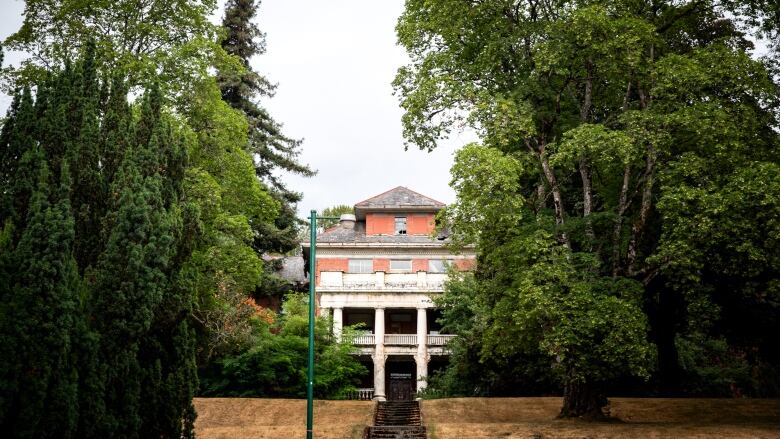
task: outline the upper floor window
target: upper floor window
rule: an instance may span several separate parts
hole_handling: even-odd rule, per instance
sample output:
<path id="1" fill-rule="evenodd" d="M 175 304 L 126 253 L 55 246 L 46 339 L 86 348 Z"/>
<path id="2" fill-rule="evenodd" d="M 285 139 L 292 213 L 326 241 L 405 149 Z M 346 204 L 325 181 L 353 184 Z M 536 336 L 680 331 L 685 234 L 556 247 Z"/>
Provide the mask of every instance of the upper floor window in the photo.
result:
<path id="1" fill-rule="evenodd" d="M 448 262 L 444 260 L 428 260 L 428 272 L 433 273 L 442 273 L 446 272 L 448 266 Z"/>
<path id="2" fill-rule="evenodd" d="M 373 273 L 373 261 L 370 259 L 348 259 L 348 273 Z"/>
<path id="3" fill-rule="evenodd" d="M 398 216 L 400 217 L 395 217 L 395 234 L 406 234 L 407 232 L 407 218 L 404 216 Z"/>
<path id="4" fill-rule="evenodd" d="M 410 272 L 412 269 L 412 260 L 390 260 L 390 271 L 399 271 Z"/>

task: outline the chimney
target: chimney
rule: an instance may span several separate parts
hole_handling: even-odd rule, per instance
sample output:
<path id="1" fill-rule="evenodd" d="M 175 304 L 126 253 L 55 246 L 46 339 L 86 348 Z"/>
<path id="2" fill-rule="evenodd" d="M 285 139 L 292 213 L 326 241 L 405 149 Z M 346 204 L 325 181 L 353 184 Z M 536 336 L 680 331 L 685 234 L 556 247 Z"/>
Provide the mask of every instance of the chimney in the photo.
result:
<path id="1" fill-rule="evenodd" d="M 339 222 L 341 227 L 345 229 L 354 229 L 355 225 L 356 219 L 355 215 L 351 214 L 343 214 L 340 216 L 340 220 Z"/>

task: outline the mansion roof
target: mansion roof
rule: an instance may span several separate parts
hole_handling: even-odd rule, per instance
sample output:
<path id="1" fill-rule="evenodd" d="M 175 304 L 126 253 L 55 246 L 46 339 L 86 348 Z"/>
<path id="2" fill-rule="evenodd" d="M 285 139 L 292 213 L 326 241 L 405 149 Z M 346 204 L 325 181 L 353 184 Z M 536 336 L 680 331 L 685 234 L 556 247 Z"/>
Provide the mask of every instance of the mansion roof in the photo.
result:
<path id="1" fill-rule="evenodd" d="M 399 186 L 390 190 L 355 204 L 355 213 L 358 219 L 364 218 L 365 212 L 374 211 L 426 211 L 435 212 L 445 207 L 445 204 L 416 192 L 403 186 Z"/>

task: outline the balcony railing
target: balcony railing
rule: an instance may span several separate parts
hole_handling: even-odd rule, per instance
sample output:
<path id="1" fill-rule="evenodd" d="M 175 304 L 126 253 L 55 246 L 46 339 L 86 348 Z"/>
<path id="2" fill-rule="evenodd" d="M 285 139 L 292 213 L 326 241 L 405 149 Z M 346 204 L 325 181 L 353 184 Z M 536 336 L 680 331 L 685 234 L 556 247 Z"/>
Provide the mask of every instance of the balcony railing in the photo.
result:
<path id="1" fill-rule="evenodd" d="M 383 272 L 365 273 L 347 273 L 339 271 L 321 271 L 320 276 L 320 289 L 326 290 L 330 289 L 369 290 L 414 290 L 439 291 L 443 289 L 443 285 L 447 275 L 443 273 L 428 273 L 423 271 L 415 273 L 387 273 Z"/>
<path id="2" fill-rule="evenodd" d="M 409 346 L 417 346 L 417 334 L 386 334 L 384 337 L 384 345 Z M 427 346 L 446 346 L 457 335 L 427 334 Z M 372 346 L 376 344 L 376 336 L 373 334 L 362 334 L 360 335 L 356 335 L 352 340 L 352 344 L 359 346 Z"/>
<path id="3" fill-rule="evenodd" d="M 384 343 L 386 345 L 417 345 L 417 334 L 387 334 L 383 337 L 385 338 Z"/>
<path id="4" fill-rule="evenodd" d="M 427 339 L 427 344 L 430 346 L 446 346 L 452 339 L 456 337 L 455 335 L 444 335 L 438 334 L 440 335 L 428 335 Z"/>
<path id="5" fill-rule="evenodd" d="M 359 335 L 354 337 L 353 344 L 356 345 L 375 345 L 375 335 L 371 334 L 367 334 L 363 335 Z"/>

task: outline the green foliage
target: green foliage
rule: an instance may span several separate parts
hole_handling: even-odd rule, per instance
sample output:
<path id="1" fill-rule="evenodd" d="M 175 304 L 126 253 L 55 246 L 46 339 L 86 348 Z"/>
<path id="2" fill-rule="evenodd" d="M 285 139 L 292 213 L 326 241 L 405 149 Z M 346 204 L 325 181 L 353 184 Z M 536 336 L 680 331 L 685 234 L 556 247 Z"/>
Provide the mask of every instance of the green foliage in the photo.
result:
<path id="1" fill-rule="evenodd" d="M 272 222 L 259 222 L 252 225 L 255 232 L 254 247 L 261 252 L 287 252 L 297 246 L 298 221 L 296 217 L 295 206 L 301 199 L 301 194 L 289 190 L 277 174 L 280 170 L 308 177 L 316 174 L 308 166 L 300 163 L 298 158 L 302 141 L 290 138 L 282 133 L 282 127 L 257 101 L 258 97 L 272 97 L 275 87 L 266 78 L 251 69 L 250 59 L 265 52 L 265 36 L 252 21 L 260 4 L 252 0 L 229 0 L 225 6 L 225 14 L 222 25 L 226 35 L 222 42 L 223 50 L 239 59 L 244 70 L 220 69 L 218 81 L 223 100 L 246 116 L 248 137 L 245 148 L 252 156 L 256 175 L 271 189 L 270 193 L 281 206 L 279 214 Z"/>
<path id="2" fill-rule="evenodd" d="M 345 205 L 337 205 L 328 207 L 319 212 L 318 216 L 322 217 L 326 217 L 339 218 L 343 214 L 354 214 L 354 210 L 353 206 Z M 318 220 L 317 226 L 327 229 L 336 225 L 340 222 L 338 219 L 333 220 L 324 219 L 322 220 Z"/>
<path id="3" fill-rule="evenodd" d="M 79 309 L 79 278 L 72 254 L 75 236 L 73 218 L 68 197 L 70 181 L 66 169 L 62 174 L 62 186 L 57 190 L 51 191 L 47 182 L 49 178 L 47 166 L 41 163 L 38 182 L 32 196 L 26 226 L 15 249 L 3 259 L 3 270 L 18 270 L 13 277 L 13 283 L 2 285 L 3 302 L 0 308 L 0 332 L 3 344 L 0 366 L 0 385 L 3 395 L 0 401 L 0 426 L 5 431 L 13 431 L 15 437 L 76 437 L 78 414 L 78 380 L 74 342 L 79 328 L 75 321 L 84 318 Z"/>
<path id="4" fill-rule="evenodd" d="M 194 249 L 185 266 L 192 276 L 192 287 L 198 300 L 196 315 L 201 324 L 203 342 L 198 346 L 204 361 L 214 353 L 247 338 L 250 328 L 247 319 L 240 323 L 239 315 L 244 315 L 249 311 L 243 302 L 265 278 L 263 261 L 252 245 L 256 236 L 255 228 L 260 224 L 271 224 L 278 216 L 280 204 L 256 177 L 250 154 L 246 151 L 247 133 L 246 120 L 240 112 L 231 108 L 222 100 L 214 80 L 210 79 L 198 84 L 188 113 L 190 166 L 186 171 L 184 179 L 184 196 L 198 207 L 198 229 L 203 232 L 193 243 Z"/>
<path id="5" fill-rule="evenodd" d="M 255 332 L 249 348 L 217 359 L 201 372 L 201 393 L 205 396 L 280 397 L 306 397 L 306 375 L 308 352 L 308 306 L 303 294 L 289 294 L 286 299 L 281 313 L 273 325 L 256 319 Z M 367 371 L 354 356 L 354 346 L 346 342 L 337 342 L 330 338 L 330 319 L 317 317 L 315 324 L 315 396 L 319 398 L 344 398 Z M 343 340 L 349 340 L 351 332 L 347 330 Z"/>
<path id="6" fill-rule="evenodd" d="M 25 3 L 24 20 L 20 29 L 5 40 L 5 47 L 32 55 L 17 69 L 11 69 L 6 78 L 6 86 L 26 84 L 45 78 L 48 67 L 59 65 L 78 56 L 87 41 L 94 41 L 98 70 L 112 69 L 127 74 L 129 86 L 147 85 L 154 81 L 164 85 L 164 95 L 175 99 L 183 106 L 189 98 L 189 89 L 196 82 L 209 75 L 209 69 L 216 66 L 225 71 L 240 70 L 240 65 L 235 59 L 227 55 L 218 43 L 219 28 L 207 19 L 217 5 L 215 0 L 155 2 L 140 2 L 135 0 L 107 1 L 102 0 L 85 2 L 78 0 L 32 0 Z"/>
<path id="7" fill-rule="evenodd" d="M 3 169 L 3 234 L 0 272 L 3 278 L 0 333 L 7 351 L 0 365 L 0 385 L 4 389 L 0 412 L 0 424 L 15 437 L 191 437 L 195 412 L 191 401 L 197 383 L 194 338 L 189 321 L 192 298 L 180 275 L 182 261 L 189 257 L 186 229 L 191 206 L 182 201 L 182 181 L 188 158 L 175 120 L 164 114 L 160 89 L 155 86 L 144 95 L 134 115 L 130 112 L 123 80 L 114 79 L 109 95 L 100 100 L 97 90 L 109 90 L 98 78 L 90 45 L 77 63 L 49 73 L 34 98 L 28 88 L 17 97 L 2 134 L 2 151 L 7 160 Z M 110 150 L 104 148 L 110 139 L 124 139 Z"/>
<path id="8" fill-rule="evenodd" d="M 446 376 L 476 377 L 474 363 L 483 360 L 497 381 L 507 379 L 501 368 L 523 359 L 554 355 L 556 375 L 574 382 L 583 378 L 603 382 L 619 378 L 596 372 L 609 363 L 616 373 L 648 376 L 653 351 L 642 338 L 648 333 L 657 347 L 658 361 L 651 382 L 653 391 L 765 394 L 758 383 L 736 378 L 735 369 L 723 361 L 723 377 L 735 377 L 732 383 L 712 378 L 712 387 L 702 386 L 696 375 L 710 354 L 696 354 L 677 340 L 700 340 L 712 352 L 725 341 L 726 352 L 742 354 L 753 375 L 767 377 L 780 361 L 780 352 L 767 335 L 778 331 L 775 202 L 780 120 L 776 68 L 771 59 L 753 60 L 747 51 L 753 46 L 745 34 L 760 27 L 766 35 L 775 35 L 777 8 L 766 2 L 652 2 L 644 1 L 539 3 L 514 0 L 463 2 L 448 0 L 409 0 L 397 26 L 398 39 L 410 55 L 411 63 L 399 69 L 394 85 L 405 111 L 402 121 L 407 142 L 429 150 L 454 127 L 468 125 L 480 134 L 482 145 L 468 145 L 456 156 L 452 184 L 459 196 L 444 216 L 458 244 L 476 244 L 480 256 L 473 294 L 453 287 L 444 303 L 455 313 L 469 315 L 475 329 L 458 326 L 462 347 Z M 593 390 L 567 385 L 563 415 L 594 413 L 602 402 Z M 508 361 L 470 357 L 465 348 L 494 350 Z M 507 328 L 490 330 L 490 316 L 503 309 Z M 456 305 L 455 293 L 467 296 L 469 305 Z M 596 344 L 593 350 L 579 350 L 588 340 Z M 555 253 L 554 263 L 544 261 Z"/>

